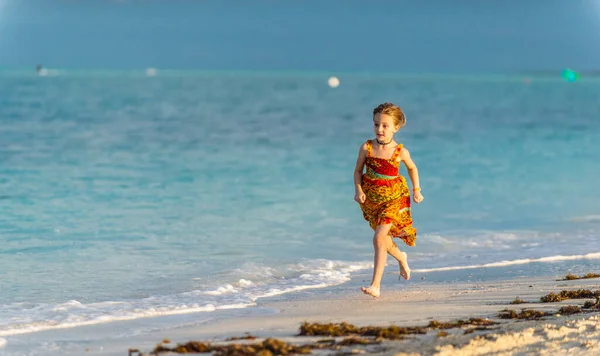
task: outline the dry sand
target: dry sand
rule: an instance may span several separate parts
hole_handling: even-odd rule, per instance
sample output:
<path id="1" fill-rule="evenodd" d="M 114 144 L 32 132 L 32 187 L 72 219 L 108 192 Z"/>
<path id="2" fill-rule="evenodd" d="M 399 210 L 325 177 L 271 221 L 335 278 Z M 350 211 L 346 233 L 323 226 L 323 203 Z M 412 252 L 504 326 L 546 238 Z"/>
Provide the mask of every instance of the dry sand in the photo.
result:
<path id="1" fill-rule="evenodd" d="M 600 279 L 587 279 L 557 282 L 555 278 L 544 278 L 478 283 L 444 284 L 418 284 L 382 291 L 382 297 L 377 299 L 364 295 L 357 289 L 357 293 L 342 293 L 338 296 L 328 296 L 318 300 L 274 301 L 259 303 L 259 306 L 279 310 L 276 314 L 242 318 L 231 318 L 208 324 L 148 336 L 143 344 L 131 343 L 129 347 L 148 353 L 165 337 L 171 341 L 168 347 L 194 340 L 218 343 L 231 336 L 242 336 L 249 333 L 259 338 L 250 343 L 259 342 L 266 338 L 275 337 L 294 344 L 304 344 L 328 337 L 297 337 L 300 324 L 304 322 L 333 323 L 346 322 L 359 326 L 427 326 L 431 320 L 449 322 L 459 319 L 488 318 L 499 323 L 488 330 L 481 330 L 465 334 L 466 327 L 445 330 L 448 336 L 438 336 L 438 330 L 431 330 L 424 335 L 411 335 L 409 340 L 385 341 L 377 345 L 353 346 L 336 351 L 315 350 L 314 354 L 339 354 L 341 350 L 345 352 L 390 355 L 549 355 L 600 355 L 600 313 L 584 313 L 567 316 L 556 315 L 557 310 L 566 305 L 582 305 L 586 300 L 569 300 L 557 303 L 539 303 L 540 297 L 549 293 L 565 290 L 589 289 L 593 291 L 600 289 Z M 550 316 L 537 320 L 526 321 L 499 319 L 497 313 L 506 308 L 518 311 L 528 308 L 550 312 Z M 531 303 L 514 305 L 508 304 L 517 297 Z M 147 344 L 153 337 L 155 344 Z"/>

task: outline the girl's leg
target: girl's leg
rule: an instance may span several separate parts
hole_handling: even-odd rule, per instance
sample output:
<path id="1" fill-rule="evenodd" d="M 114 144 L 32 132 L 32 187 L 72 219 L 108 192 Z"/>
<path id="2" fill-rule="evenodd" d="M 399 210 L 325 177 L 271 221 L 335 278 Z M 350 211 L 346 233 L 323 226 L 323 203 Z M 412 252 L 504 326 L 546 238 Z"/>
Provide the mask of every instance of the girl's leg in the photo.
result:
<path id="1" fill-rule="evenodd" d="M 386 247 L 387 253 L 393 257 L 399 262 L 400 270 L 400 275 L 406 280 L 410 280 L 410 269 L 408 265 L 407 258 L 407 253 L 400 251 L 390 235 L 387 235 Z"/>
<path id="2" fill-rule="evenodd" d="M 391 224 L 383 224 L 385 225 L 380 225 L 376 228 L 373 239 L 374 253 L 374 267 L 372 281 L 369 288 L 361 287 L 362 291 L 367 294 L 377 297 L 380 295 L 380 283 L 382 278 L 385 265 L 387 258 L 387 239 Z"/>

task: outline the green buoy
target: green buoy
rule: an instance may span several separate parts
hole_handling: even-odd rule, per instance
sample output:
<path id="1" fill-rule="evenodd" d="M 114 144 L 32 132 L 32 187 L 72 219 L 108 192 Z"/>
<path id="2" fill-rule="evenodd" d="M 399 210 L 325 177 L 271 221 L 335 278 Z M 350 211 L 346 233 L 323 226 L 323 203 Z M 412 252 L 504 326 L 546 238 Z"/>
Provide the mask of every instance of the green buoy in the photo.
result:
<path id="1" fill-rule="evenodd" d="M 562 71 L 562 77 L 566 80 L 570 82 L 573 82 L 579 79 L 579 74 L 575 71 L 571 69 L 567 68 Z"/>

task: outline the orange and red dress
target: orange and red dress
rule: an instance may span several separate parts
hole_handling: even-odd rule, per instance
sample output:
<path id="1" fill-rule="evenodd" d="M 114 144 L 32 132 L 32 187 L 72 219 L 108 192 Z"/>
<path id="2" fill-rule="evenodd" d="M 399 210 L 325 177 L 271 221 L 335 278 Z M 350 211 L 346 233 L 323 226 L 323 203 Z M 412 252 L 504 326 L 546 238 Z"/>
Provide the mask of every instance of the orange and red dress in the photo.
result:
<path id="1" fill-rule="evenodd" d="M 367 141 L 366 171 L 362 176 L 361 187 L 366 196 L 365 202 L 360 205 L 365 220 L 369 222 L 370 227 L 374 230 L 380 225 L 392 223 L 389 236 L 402 239 L 409 246 L 415 246 L 417 230 L 412 226 L 412 220 L 410 204 L 411 195 L 405 178 L 399 172 L 400 162 L 396 161 L 402 149 L 402 144 L 398 145 L 390 159 L 372 157 L 372 140 Z"/>

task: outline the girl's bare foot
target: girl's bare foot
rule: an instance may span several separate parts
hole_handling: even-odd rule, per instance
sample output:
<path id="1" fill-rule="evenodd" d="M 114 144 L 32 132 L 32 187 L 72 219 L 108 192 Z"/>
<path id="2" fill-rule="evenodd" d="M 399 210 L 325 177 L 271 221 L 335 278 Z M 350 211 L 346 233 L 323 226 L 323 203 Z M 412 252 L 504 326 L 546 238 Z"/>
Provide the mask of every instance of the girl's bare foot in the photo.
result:
<path id="1" fill-rule="evenodd" d="M 378 298 L 380 295 L 380 288 L 371 286 L 367 288 L 363 287 L 361 287 L 362 292 L 364 293 L 372 296 L 376 298 Z"/>
<path id="2" fill-rule="evenodd" d="M 407 254 L 404 252 L 400 252 L 403 258 L 402 257 L 399 263 L 400 270 L 400 274 L 405 280 L 409 280 L 410 278 L 411 271 L 408 265 L 407 258 Z"/>

